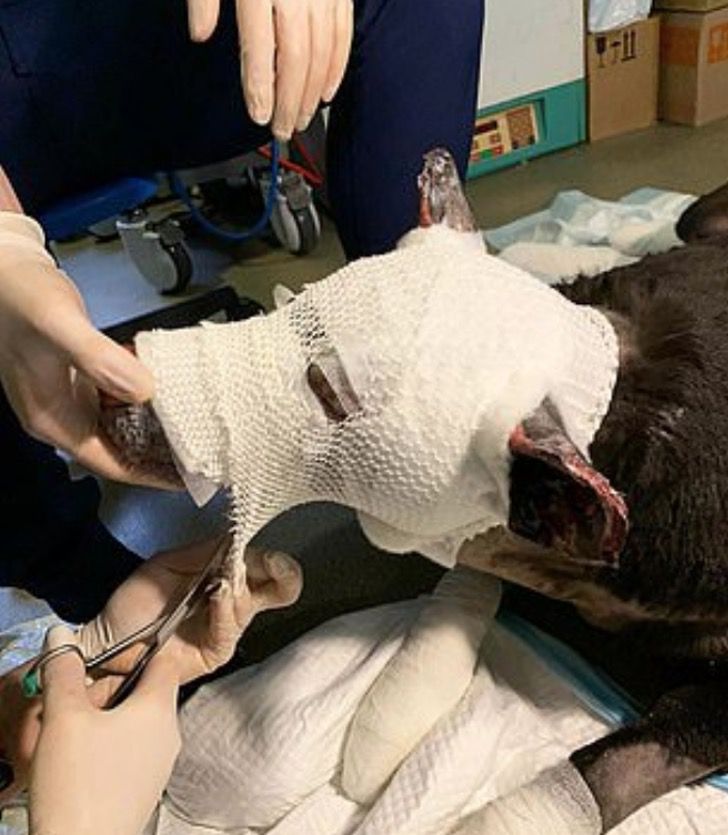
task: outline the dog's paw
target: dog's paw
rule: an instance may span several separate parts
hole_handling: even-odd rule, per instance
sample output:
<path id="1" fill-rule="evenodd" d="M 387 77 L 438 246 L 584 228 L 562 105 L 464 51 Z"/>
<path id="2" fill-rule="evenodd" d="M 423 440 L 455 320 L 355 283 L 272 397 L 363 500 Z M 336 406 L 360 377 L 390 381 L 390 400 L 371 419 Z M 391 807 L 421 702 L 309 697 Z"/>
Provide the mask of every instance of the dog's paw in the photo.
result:
<path id="1" fill-rule="evenodd" d="M 600 835 L 602 828 L 600 812 L 590 790 L 579 773 L 568 761 L 567 762 L 542 773 L 534 781 L 495 801 L 468 817 L 451 835 Z"/>
<path id="2" fill-rule="evenodd" d="M 99 425 L 103 433 L 115 450 L 119 457 L 132 473 L 150 476 L 164 485 L 173 488 L 181 488 L 183 485 L 173 458 L 172 452 L 161 425 L 149 404 L 124 404 L 116 402 L 107 397 L 101 400 L 100 406 Z"/>

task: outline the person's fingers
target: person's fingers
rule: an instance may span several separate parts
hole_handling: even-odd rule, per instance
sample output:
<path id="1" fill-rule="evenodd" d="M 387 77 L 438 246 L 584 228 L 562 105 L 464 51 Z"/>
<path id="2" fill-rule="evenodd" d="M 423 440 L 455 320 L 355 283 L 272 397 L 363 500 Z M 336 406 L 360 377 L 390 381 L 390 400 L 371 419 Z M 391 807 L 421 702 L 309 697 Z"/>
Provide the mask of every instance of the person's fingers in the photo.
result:
<path id="1" fill-rule="evenodd" d="M 158 770 L 159 788 L 161 792 L 168 779 L 175 759 L 181 747 L 181 737 L 177 713 L 177 704 L 179 689 L 179 674 L 174 662 L 161 653 L 151 659 L 134 689 L 121 705 L 114 709 L 114 713 L 124 716 L 142 733 L 152 731 L 155 736 L 155 754 Z"/>
<path id="2" fill-rule="evenodd" d="M 270 575 L 266 565 L 265 556 L 270 553 L 267 549 L 256 546 L 247 545 L 244 555 L 245 571 L 245 580 L 250 587 L 254 588 L 261 584 L 270 581 Z"/>
<path id="3" fill-rule="evenodd" d="M 114 481 L 171 490 L 179 487 L 163 480 L 154 474 L 130 469 L 118 451 L 99 429 L 95 387 L 87 380 L 78 376 L 74 380 L 69 369 L 56 361 L 49 365 L 40 361 L 36 367 L 23 369 L 21 373 L 10 378 L 5 375 L 2 381 L 9 401 L 26 432 L 36 439 L 65 451 L 81 465 L 100 476 Z"/>
<path id="4" fill-rule="evenodd" d="M 60 712 L 72 707 L 76 708 L 89 706 L 85 682 L 85 666 L 79 653 L 72 649 L 51 659 L 42 665 L 40 672 L 43 690 L 43 701 L 45 714 L 51 718 L 56 711 Z M 71 629 L 62 624 L 49 629 L 43 652 L 51 651 L 66 646 L 78 647 L 77 638 Z"/>
<path id="5" fill-rule="evenodd" d="M 63 346 L 67 350 L 72 364 L 89 378 L 98 388 L 123 402 L 134 403 L 144 403 L 150 400 L 154 393 L 154 379 L 152 374 L 136 356 L 95 329 L 84 316 L 79 315 L 74 328 L 64 335 Z"/>
<path id="6" fill-rule="evenodd" d="M 221 666 L 231 658 L 242 632 L 253 618 L 256 612 L 250 593 L 246 586 L 236 598 L 229 580 L 221 580 L 219 586 L 209 597 L 208 627 L 205 645 L 202 650 L 206 662 L 211 669 Z"/>
<path id="7" fill-rule="evenodd" d="M 131 694 L 120 707 L 132 710 L 143 703 L 147 705 L 153 703 L 165 710 L 168 709 L 175 710 L 177 693 L 179 685 L 178 672 L 174 662 L 161 653 L 150 660 Z"/>
<path id="8" fill-rule="evenodd" d="M 310 8 L 311 55 L 306 83 L 300 109 L 295 126 L 298 131 L 304 131 L 313 117 L 322 99 L 327 78 L 333 50 L 334 22 L 335 10 L 330 0 L 324 2 L 316 2 Z"/>
<path id="9" fill-rule="evenodd" d="M 272 127 L 273 134 L 280 140 L 288 140 L 292 134 L 299 114 L 311 60 L 311 22 L 308 12 L 307 4 L 294 0 L 287 0 L 276 6 L 275 24 L 276 34 L 276 49 L 275 106 Z"/>
<path id="10" fill-rule="evenodd" d="M 333 99 L 343 79 L 349 59 L 352 43 L 354 24 L 353 4 L 351 0 L 337 0 L 335 12 L 335 26 L 333 40 L 333 50 L 323 93 L 323 101 L 327 103 Z"/>
<path id="11" fill-rule="evenodd" d="M 303 582 L 303 574 L 300 564 L 288 554 L 276 551 L 263 552 L 250 549 L 246 553 L 247 576 L 252 602 L 256 611 L 261 611 L 289 606 L 297 600 L 301 593 Z"/>
<path id="12" fill-rule="evenodd" d="M 220 0 L 187 0 L 188 18 L 189 31 L 191 39 L 196 42 L 203 42 L 209 39 L 216 28 L 219 16 Z"/>
<path id="13" fill-rule="evenodd" d="M 61 352 L 46 350 L 35 351 L 17 358 L 13 367 L 0 372 L 6 394 L 25 431 L 38 439 L 66 450 L 94 429 L 96 421 L 94 402 L 95 391 L 91 386 L 79 387 L 75 385 L 74 375 Z"/>
<path id="14" fill-rule="evenodd" d="M 151 557 L 147 564 L 151 565 L 158 564 L 171 573 L 178 576 L 181 580 L 199 573 L 207 566 L 214 554 L 223 549 L 227 550 L 231 541 L 230 534 L 225 534 L 218 537 L 192 543 L 183 547 L 160 552 Z"/>
<path id="15" fill-rule="evenodd" d="M 87 689 L 89 701 L 93 707 L 101 709 L 107 707 L 113 697 L 118 689 L 124 682 L 126 678 L 126 674 L 120 674 L 110 673 L 93 681 Z M 130 664 L 128 669 L 132 669 Z"/>
<path id="16" fill-rule="evenodd" d="M 271 0 L 236 0 L 237 21 L 240 43 L 242 84 L 249 115 L 253 121 L 261 125 L 268 124 L 272 118 L 274 103 L 275 71 L 275 57 L 276 47 L 273 9 Z"/>
<path id="17" fill-rule="evenodd" d="M 47 268 L 53 279 L 44 290 L 44 304 L 34 306 L 31 322 L 38 335 L 42 337 L 50 352 L 55 351 L 57 363 L 67 362 L 88 376 L 97 387 L 123 402 L 143 403 L 152 398 L 154 391 L 154 380 L 150 371 L 131 353 L 95 329 L 87 314 L 78 290 L 65 275 L 48 264 Z"/>

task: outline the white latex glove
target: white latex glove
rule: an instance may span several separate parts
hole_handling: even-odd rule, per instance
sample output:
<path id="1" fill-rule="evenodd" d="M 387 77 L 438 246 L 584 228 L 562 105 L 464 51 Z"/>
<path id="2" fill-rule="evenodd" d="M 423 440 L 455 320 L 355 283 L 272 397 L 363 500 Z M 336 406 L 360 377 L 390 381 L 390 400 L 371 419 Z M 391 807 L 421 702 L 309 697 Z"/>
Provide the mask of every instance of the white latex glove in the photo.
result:
<path id="1" fill-rule="evenodd" d="M 69 652 L 49 662 L 42 671 L 44 691 L 41 732 L 31 768 L 30 789 L 30 831 L 37 835 L 138 835 L 151 815 L 163 791 L 180 747 L 180 739 L 177 721 L 177 677 L 173 666 L 162 655 L 154 659 L 130 697 L 119 707 L 111 711 L 103 711 L 92 704 L 86 687 L 84 666 L 76 653 Z M 47 648 L 75 642 L 75 635 L 64 625 L 50 630 Z"/>
<path id="2" fill-rule="evenodd" d="M 302 587 L 302 571 L 296 560 L 285 554 L 249 546 L 245 552 L 245 581 L 236 595 L 229 580 L 221 581 L 216 591 L 177 630 L 161 651 L 174 666 L 181 685 L 211 673 L 229 661 L 244 631 L 259 612 L 289 606 L 299 597 Z M 86 658 L 92 658 L 155 619 L 183 595 L 191 582 L 206 565 L 220 544 L 220 540 L 211 540 L 154 555 L 140 566 L 114 593 L 98 617 L 82 627 L 79 640 Z M 129 673 L 143 647 L 135 646 L 115 659 L 99 673 L 110 678 L 109 695 L 116 689 L 115 675 Z"/>
<path id="3" fill-rule="evenodd" d="M 0 211 L 0 382 L 23 426 L 31 435 L 67 452 L 83 465 L 103 476 L 122 481 L 142 480 L 124 465 L 98 429 L 97 388 L 125 402 L 144 402 L 153 395 L 152 374 L 130 353 L 97 331 L 89 320 L 80 294 L 68 277 L 58 269 L 45 247 L 42 228 L 31 218 L 12 211 Z"/>
<path id="4" fill-rule="evenodd" d="M 353 30 L 353 0 L 236 0 L 237 19 L 240 42 L 242 83 L 249 114 L 254 121 L 262 125 L 271 122 L 274 135 L 281 140 L 289 139 L 293 131 L 306 129 L 322 100 L 325 104 L 333 99 L 343 77 L 350 53 Z M 196 41 L 206 41 L 216 28 L 221 0 L 187 0 L 191 38 Z"/>
<path id="5" fill-rule="evenodd" d="M 259 611 L 291 605 L 302 589 L 302 572 L 297 562 L 286 555 L 250 547 L 246 551 L 246 583 L 235 596 L 229 583 L 224 583 L 193 616 L 181 624 L 160 653 L 181 684 L 212 672 L 230 659 L 242 634 Z M 114 593 L 100 615 L 81 629 L 78 640 L 86 658 L 91 658 L 155 619 L 187 589 L 192 578 L 204 568 L 220 541 L 213 540 L 158 554 L 146 561 Z M 0 803 L 24 788 L 41 727 L 42 699 L 26 699 L 22 693 L 22 677 L 33 662 L 31 661 L 0 678 L 0 756 L 12 765 L 15 778 L 13 784 L 0 793 Z M 121 676 L 130 672 L 143 646 L 134 645 L 107 665 L 88 689 L 89 704 L 100 707 L 106 704 L 121 682 Z M 39 835 L 57 835 L 43 832 Z"/>

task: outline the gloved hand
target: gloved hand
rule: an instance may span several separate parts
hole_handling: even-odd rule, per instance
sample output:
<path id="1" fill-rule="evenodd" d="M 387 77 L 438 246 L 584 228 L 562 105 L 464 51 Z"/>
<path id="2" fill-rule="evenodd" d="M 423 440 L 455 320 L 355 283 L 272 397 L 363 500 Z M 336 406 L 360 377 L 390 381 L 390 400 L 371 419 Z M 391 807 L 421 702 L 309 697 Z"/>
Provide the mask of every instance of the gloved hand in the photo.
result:
<path id="1" fill-rule="evenodd" d="M 138 360 L 95 329 L 88 318 L 79 292 L 44 248 L 44 237 L 40 226 L 26 215 L 0 211 L 0 382 L 23 426 L 31 435 L 66 451 L 83 465 L 103 476 L 122 481 L 151 481 L 129 470 L 97 428 L 97 388 L 125 402 L 144 402 L 153 395 L 153 376 Z"/>
<path id="2" fill-rule="evenodd" d="M 257 123 L 266 124 L 272 120 L 273 134 L 280 139 L 289 139 L 294 129 L 303 130 L 308 125 L 321 102 L 331 102 L 341 82 L 350 53 L 353 30 L 353 0 L 236 0 L 237 18 L 240 41 L 243 89 L 250 116 Z M 187 0 L 191 37 L 197 41 L 206 41 L 216 28 L 221 0 Z"/>
<path id="3" fill-rule="evenodd" d="M 296 561 L 282 554 L 250 548 L 246 551 L 247 585 L 234 597 L 229 587 L 219 589 L 213 600 L 182 625 L 159 654 L 169 662 L 179 682 L 184 683 L 211 672 L 229 660 L 240 637 L 256 614 L 261 611 L 291 605 L 300 594 L 302 583 L 301 569 Z M 153 620 L 187 587 L 192 577 L 205 566 L 219 544 L 219 539 L 155 555 L 143 564 L 114 594 L 100 615 L 80 630 L 79 642 L 85 657 L 90 658 Z M 12 784 L 0 789 L 0 803 L 24 788 L 41 725 L 42 699 L 25 699 L 21 689 L 22 678 L 32 661 L 0 678 L 0 760 L 5 760 L 15 773 Z M 121 682 L 121 676 L 131 670 L 142 647 L 132 647 L 107 665 L 103 675 L 87 689 L 90 703 L 99 707 L 106 704 Z"/>
<path id="4" fill-rule="evenodd" d="M 205 605 L 199 607 L 193 616 L 181 624 L 174 636 L 165 645 L 163 654 L 174 664 L 180 683 L 184 684 L 214 671 L 230 659 L 242 634 L 258 612 L 290 605 L 298 598 L 302 587 L 302 576 L 299 564 L 286 554 L 250 547 L 245 552 L 246 582 L 236 596 L 228 580 L 224 580 Z M 220 540 L 212 540 L 156 555 L 144 563 L 112 596 L 99 616 L 81 628 L 79 642 L 86 658 L 91 658 L 155 619 L 187 589 L 191 581 L 206 565 L 220 544 Z M 125 674 L 131 669 L 142 647 L 133 647 L 109 663 L 99 684 L 106 680 L 110 695 L 117 687 L 116 674 Z"/>
<path id="5" fill-rule="evenodd" d="M 91 702 L 85 683 L 84 667 L 77 653 L 69 652 L 50 661 L 43 669 L 43 714 L 40 734 L 32 763 L 29 789 L 30 831 L 39 835 L 99 835 L 138 835 L 151 815 L 168 779 L 180 746 L 176 704 L 178 683 L 175 665 L 162 655 L 152 660 L 134 691 L 121 707 L 103 712 Z M 47 649 L 75 642 L 75 635 L 66 626 L 57 626 L 48 634 Z"/>

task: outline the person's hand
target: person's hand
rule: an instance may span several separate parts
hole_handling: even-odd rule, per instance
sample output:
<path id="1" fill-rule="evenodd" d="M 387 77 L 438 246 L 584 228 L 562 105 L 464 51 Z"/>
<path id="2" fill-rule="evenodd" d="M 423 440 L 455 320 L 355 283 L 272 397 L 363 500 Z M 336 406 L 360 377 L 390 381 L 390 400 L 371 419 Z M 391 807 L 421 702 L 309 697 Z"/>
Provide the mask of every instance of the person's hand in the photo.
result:
<path id="1" fill-rule="evenodd" d="M 29 792 L 30 832 L 44 835 L 138 835 L 150 817 L 166 785 L 180 746 L 180 738 L 177 721 L 177 678 L 174 665 L 160 655 L 151 661 L 133 692 L 122 705 L 111 711 L 101 710 L 90 701 L 85 681 L 85 669 L 79 655 L 70 651 L 46 663 L 42 671 L 43 705 L 41 728 L 31 767 Z M 49 632 L 46 649 L 75 643 L 76 637 L 67 627 L 57 626 Z"/>
<path id="2" fill-rule="evenodd" d="M 285 607 L 296 601 L 302 589 L 302 574 L 299 564 L 286 554 L 249 547 L 245 552 L 246 582 L 236 595 L 228 580 L 221 580 L 204 605 L 198 607 L 192 616 L 183 623 L 165 645 L 161 653 L 174 665 L 181 685 L 211 673 L 230 660 L 241 636 L 256 614 L 264 610 Z M 221 545 L 221 539 L 216 539 L 155 555 L 143 564 L 113 595 L 99 616 L 81 629 L 79 640 L 86 658 L 91 658 L 154 620 L 163 612 L 173 608 Z M 105 666 L 99 685 L 105 681 L 110 695 L 118 684 L 115 677 L 129 672 L 143 647 L 135 646 Z"/>
<path id="3" fill-rule="evenodd" d="M 37 223 L 23 214 L 0 211 L 0 383 L 25 430 L 34 437 L 67 452 L 82 465 L 99 474 L 115 480 L 151 482 L 149 478 L 129 469 L 98 428 L 98 389 L 124 402 L 142 403 L 151 398 L 154 385 L 151 373 L 131 354 L 95 329 L 89 319 L 79 292 L 67 276 L 59 270 L 43 246 L 43 233 Z"/>
<path id="4" fill-rule="evenodd" d="M 273 134 L 280 139 L 289 139 L 294 129 L 303 131 L 310 122 L 321 102 L 327 103 L 332 100 L 342 80 L 350 54 L 353 31 L 353 0 L 236 0 L 237 19 L 240 42 L 242 83 L 249 114 L 254 121 L 260 124 L 272 123 Z M 221 0 L 187 0 L 191 37 L 197 41 L 206 41 L 216 28 Z"/>
<path id="5" fill-rule="evenodd" d="M 289 605 L 297 599 L 302 587 L 302 574 L 298 563 L 286 555 L 250 548 L 246 552 L 247 584 L 235 598 L 224 588 L 181 627 L 158 654 L 171 664 L 181 684 L 211 672 L 229 660 L 240 637 L 257 612 Z M 219 539 L 155 555 L 142 565 L 113 595 L 101 615 L 81 629 L 79 639 L 85 657 L 90 658 L 152 621 L 181 595 L 195 575 L 202 570 L 219 545 Z M 0 677 L 0 760 L 5 760 L 15 773 L 13 782 L 0 790 L 0 805 L 27 785 L 28 771 L 41 727 L 42 700 L 24 698 L 21 686 L 22 678 L 31 665 L 31 661 Z M 144 647 L 138 646 L 117 657 L 88 688 L 89 702 L 98 707 L 105 706 Z"/>

